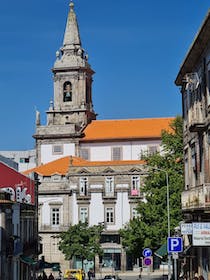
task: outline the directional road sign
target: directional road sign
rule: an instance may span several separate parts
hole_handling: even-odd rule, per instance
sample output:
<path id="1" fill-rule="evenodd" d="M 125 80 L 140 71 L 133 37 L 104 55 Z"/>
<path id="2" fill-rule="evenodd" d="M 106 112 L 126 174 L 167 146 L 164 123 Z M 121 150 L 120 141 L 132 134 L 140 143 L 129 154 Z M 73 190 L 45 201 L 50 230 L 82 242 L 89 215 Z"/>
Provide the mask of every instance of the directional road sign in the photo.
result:
<path id="1" fill-rule="evenodd" d="M 142 251 L 144 252 L 142 253 L 144 257 L 150 257 L 152 254 L 152 250 L 150 248 L 146 248 Z"/>
<path id="2" fill-rule="evenodd" d="M 168 237 L 167 243 L 168 253 L 173 253 L 182 252 L 183 250 L 183 241 L 181 237 Z"/>

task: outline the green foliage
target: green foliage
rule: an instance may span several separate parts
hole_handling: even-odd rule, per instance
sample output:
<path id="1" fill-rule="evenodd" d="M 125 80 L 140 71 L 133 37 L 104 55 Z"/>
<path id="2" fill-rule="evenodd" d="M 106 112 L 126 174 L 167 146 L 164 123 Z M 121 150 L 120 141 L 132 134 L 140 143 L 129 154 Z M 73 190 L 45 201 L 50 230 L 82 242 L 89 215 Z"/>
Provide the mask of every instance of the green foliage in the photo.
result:
<path id="1" fill-rule="evenodd" d="M 100 243 L 100 238 L 101 234 L 104 229 L 104 225 L 95 225 L 90 227 L 89 228 L 87 223 L 84 223 L 80 222 L 77 224 L 69 227 L 69 228 L 66 232 L 62 232 L 60 235 L 59 250 L 61 250 L 64 255 L 66 260 L 71 260 L 74 256 L 78 257 L 82 260 L 86 259 L 91 260 L 93 260 L 96 254 L 101 255 L 102 255 L 103 251 L 101 248 Z"/>
<path id="2" fill-rule="evenodd" d="M 148 247 L 155 250 L 161 246 L 165 242 L 168 235 L 167 195 L 167 189 L 166 176 L 168 173 L 169 185 L 170 217 L 171 235 L 174 229 L 182 219 L 181 204 L 181 194 L 184 185 L 183 176 L 183 149 L 182 126 L 182 118 L 177 116 L 170 126 L 170 131 L 162 131 L 162 142 L 163 152 L 148 156 L 147 154 L 144 158 L 147 164 L 148 175 L 144 181 L 144 186 L 141 186 L 141 190 L 145 195 L 145 200 L 140 203 L 137 208 L 140 215 L 140 218 L 129 222 L 120 232 L 123 244 L 127 249 L 128 252 L 138 258 L 141 253 L 143 248 Z"/>

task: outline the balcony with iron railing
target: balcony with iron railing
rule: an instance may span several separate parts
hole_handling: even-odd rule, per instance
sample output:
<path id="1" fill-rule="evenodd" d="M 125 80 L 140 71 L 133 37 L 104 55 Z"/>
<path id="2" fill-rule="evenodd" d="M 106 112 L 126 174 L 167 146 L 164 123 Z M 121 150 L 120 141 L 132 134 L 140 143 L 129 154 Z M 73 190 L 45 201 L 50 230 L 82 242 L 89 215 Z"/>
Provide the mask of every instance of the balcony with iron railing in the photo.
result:
<path id="1" fill-rule="evenodd" d="M 188 190 L 183 191 L 182 193 L 181 200 L 182 206 L 182 210 L 203 210 L 207 208 L 210 208 L 210 184 L 205 184 L 205 185 L 192 188 Z"/>

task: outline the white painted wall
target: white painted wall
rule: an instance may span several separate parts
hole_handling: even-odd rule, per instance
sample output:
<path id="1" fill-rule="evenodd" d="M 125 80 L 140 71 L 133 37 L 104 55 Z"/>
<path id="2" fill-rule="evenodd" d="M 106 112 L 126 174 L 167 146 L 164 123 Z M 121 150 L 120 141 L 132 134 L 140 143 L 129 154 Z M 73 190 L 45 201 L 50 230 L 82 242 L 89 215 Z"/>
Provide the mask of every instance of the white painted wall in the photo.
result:
<path id="1" fill-rule="evenodd" d="M 89 222 L 91 226 L 100 223 L 104 222 L 104 206 L 102 198 L 102 193 L 92 193 L 91 196 L 91 202 L 89 206 Z"/>
<path id="2" fill-rule="evenodd" d="M 123 225 L 129 221 L 130 219 L 130 206 L 128 196 L 128 192 L 118 192 L 117 195 L 117 200 L 115 204 L 114 203 L 115 211 L 115 224 L 113 225 L 107 225 L 107 230 L 112 230 L 116 231 L 123 227 Z M 104 206 L 102 197 L 102 193 L 95 192 L 97 193 L 92 192 L 91 195 L 91 200 L 89 206 L 89 225 L 91 226 L 100 223 L 104 222 Z M 78 211 L 79 205 L 77 204 L 76 197 L 76 193 L 73 193 L 71 202 L 73 202 L 71 206 L 73 219 L 73 224 L 77 224 L 79 222 L 78 219 Z"/>
<path id="3" fill-rule="evenodd" d="M 90 160 L 93 161 L 108 161 L 112 160 L 112 148 L 115 147 L 122 147 L 122 152 L 123 160 L 139 160 L 141 151 L 147 151 L 149 146 L 157 145 L 160 146 L 161 141 L 159 140 L 150 140 L 146 141 L 130 141 L 118 142 L 90 143 L 81 143 L 80 146 L 82 148 L 89 148 L 90 152 Z"/>
<path id="4" fill-rule="evenodd" d="M 130 215 L 131 211 L 130 210 L 130 206 L 128 198 L 128 192 L 118 192 L 117 195 L 117 202 L 115 208 L 116 213 L 115 214 L 116 218 L 116 222 L 117 230 L 118 230 L 124 226 L 130 219 Z"/>
<path id="5" fill-rule="evenodd" d="M 70 155 L 74 156 L 75 154 L 75 143 L 63 144 L 63 153 L 61 154 L 53 154 L 52 151 L 53 151 L 52 148 L 55 143 L 53 145 L 51 144 L 47 144 L 41 145 L 41 163 L 44 164 L 48 162 L 50 162 L 63 157 Z M 62 143 L 57 143 L 58 145 Z"/>
<path id="6" fill-rule="evenodd" d="M 59 206 L 61 211 L 60 212 L 60 223 L 63 224 L 63 198 L 58 196 L 54 197 L 56 196 L 49 197 L 51 196 L 43 197 L 39 196 L 39 204 L 41 204 L 41 225 L 48 225 L 49 227 L 51 219 L 50 218 L 51 211 L 49 210 L 54 206 L 50 203 L 56 203 L 60 202 L 60 204 Z"/>

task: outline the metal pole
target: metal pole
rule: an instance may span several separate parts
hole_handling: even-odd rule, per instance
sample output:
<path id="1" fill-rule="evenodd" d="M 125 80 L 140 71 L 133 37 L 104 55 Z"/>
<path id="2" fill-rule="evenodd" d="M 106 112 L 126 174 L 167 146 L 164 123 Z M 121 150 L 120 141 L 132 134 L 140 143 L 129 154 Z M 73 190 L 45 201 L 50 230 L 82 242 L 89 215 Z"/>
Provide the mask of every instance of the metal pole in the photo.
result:
<path id="1" fill-rule="evenodd" d="M 165 173 L 166 179 L 166 188 L 167 188 L 166 190 L 167 194 L 166 198 L 167 202 L 167 217 L 168 233 L 168 239 L 170 236 L 170 204 L 169 187 L 169 179 L 168 172 L 166 170 L 157 168 L 153 168 L 155 169 Z M 168 280 L 172 279 L 171 278 L 171 256 L 169 252 L 168 254 Z"/>
<path id="2" fill-rule="evenodd" d="M 174 259 L 174 279 L 177 280 L 177 259 Z"/>
<path id="3" fill-rule="evenodd" d="M 169 183 L 168 172 L 164 170 L 162 171 L 164 171 L 166 175 L 166 179 L 167 193 L 167 210 L 168 226 L 168 239 L 170 236 L 170 204 L 169 189 Z M 169 252 L 168 254 L 168 280 L 172 279 L 171 278 L 171 256 Z"/>

